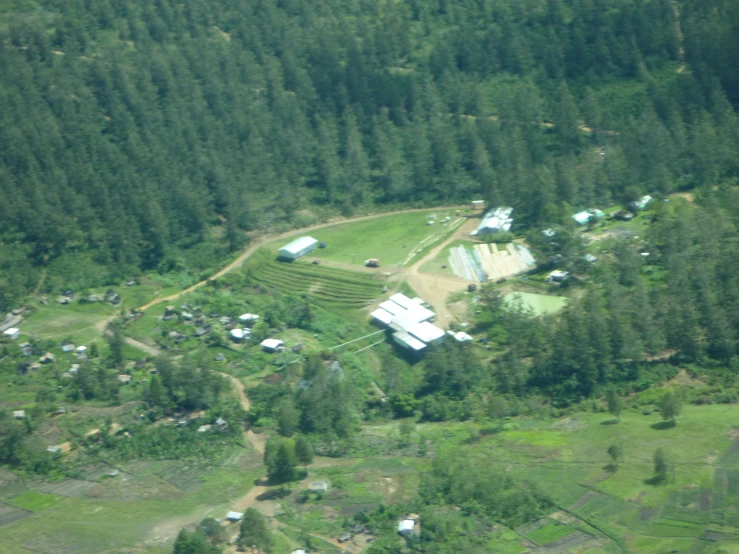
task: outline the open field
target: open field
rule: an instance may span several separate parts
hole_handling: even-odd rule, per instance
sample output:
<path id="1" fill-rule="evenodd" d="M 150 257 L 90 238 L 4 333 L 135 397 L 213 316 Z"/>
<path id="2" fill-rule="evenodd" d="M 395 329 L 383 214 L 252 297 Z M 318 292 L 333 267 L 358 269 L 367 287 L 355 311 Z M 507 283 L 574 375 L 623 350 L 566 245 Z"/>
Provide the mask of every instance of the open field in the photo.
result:
<path id="1" fill-rule="evenodd" d="M 67 337 L 73 337 L 80 344 L 100 338 L 100 332 L 97 326 L 115 314 L 116 309 L 109 305 L 101 303 L 89 304 L 80 304 L 76 302 L 68 305 L 51 304 L 39 306 L 37 310 L 21 323 L 20 328 L 22 333 L 42 339 L 52 338 L 60 341 Z"/>
<path id="2" fill-rule="evenodd" d="M 383 281 L 381 276 L 366 274 L 356 274 L 331 267 L 277 261 L 267 248 L 256 253 L 244 267 L 244 272 L 257 283 L 269 288 L 278 288 L 283 291 L 296 294 L 308 293 L 313 301 L 325 308 L 342 310 L 363 308 L 378 299 L 382 293 Z"/>
<path id="3" fill-rule="evenodd" d="M 431 237 L 444 234 L 447 224 L 441 224 L 439 219 L 448 216 L 453 218 L 456 212 L 448 210 L 430 210 L 426 211 L 384 216 L 369 220 L 338 225 L 319 230 L 310 235 L 318 240 L 327 243 L 328 247 L 324 249 L 317 249 L 306 257 L 330 260 L 361 266 L 367 258 L 380 258 L 382 266 L 400 265 L 416 247 Z M 291 240 L 283 240 L 271 245 L 274 252 Z M 427 225 L 428 214 L 437 214 L 437 220 L 433 225 Z"/>

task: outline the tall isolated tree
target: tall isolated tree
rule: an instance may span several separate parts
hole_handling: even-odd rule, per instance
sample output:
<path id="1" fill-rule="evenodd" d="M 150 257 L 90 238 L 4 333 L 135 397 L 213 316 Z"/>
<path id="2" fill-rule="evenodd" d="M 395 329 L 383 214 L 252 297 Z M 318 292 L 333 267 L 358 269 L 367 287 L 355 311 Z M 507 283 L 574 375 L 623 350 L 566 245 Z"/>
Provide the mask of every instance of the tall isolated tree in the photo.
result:
<path id="1" fill-rule="evenodd" d="M 653 459 L 654 467 L 654 472 L 653 483 L 662 483 L 667 479 L 667 475 L 670 465 L 669 456 L 665 449 L 660 447 L 655 450 Z"/>
<path id="2" fill-rule="evenodd" d="M 311 446 L 307 439 L 303 436 L 298 436 L 295 440 L 295 455 L 298 462 L 303 465 L 307 475 L 307 465 L 310 465 L 313 461 L 314 452 Z"/>
<path id="3" fill-rule="evenodd" d="M 112 322 L 107 327 L 106 341 L 108 342 L 111 352 L 111 357 L 117 368 L 123 369 L 125 361 L 124 349 L 125 339 L 123 332 L 122 326 L 120 322 Z"/>
<path id="4" fill-rule="evenodd" d="M 620 422 L 620 414 L 623 408 L 623 402 L 617 391 L 613 388 L 609 388 L 606 394 L 606 399 L 609 413 L 611 413 Z"/>
<path id="5" fill-rule="evenodd" d="M 244 513 L 240 527 L 240 534 L 238 540 L 239 546 L 247 548 L 256 548 L 261 554 L 268 554 L 272 552 L 273 546 L 273 538 L 266 521 L 263 515 L 256 508 L 250 507 Z"/>
<path id="6" fill-rule="evenodd" d="M 674 426 L 676 417 L 680 414 L 682 407 L 682 403 L 680 398 L 671 391 L 663 395 L 659 402 L 658 408 L 664 421 L 670 421 Z"/>

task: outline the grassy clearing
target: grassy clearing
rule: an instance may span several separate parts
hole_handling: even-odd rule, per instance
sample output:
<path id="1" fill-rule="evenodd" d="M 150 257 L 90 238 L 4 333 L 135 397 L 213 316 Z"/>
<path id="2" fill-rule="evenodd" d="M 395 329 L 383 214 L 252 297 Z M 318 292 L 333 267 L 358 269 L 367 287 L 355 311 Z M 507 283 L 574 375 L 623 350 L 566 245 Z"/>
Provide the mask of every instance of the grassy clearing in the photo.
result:
<path id="1" fill-rule="evenodd" d="M 56 305 L 52 304 L 39 306 L 36 311 L 21 323 L 20 328 L 22 333 L 35 336 L 41 339 L 54 339 L 61 340 L 72 335 L 81 344 L 100 337 L 100 332 L 95 328 L 98 324 L 116 313 L 116 309 L 109 305 L 101 303 L 89 304 L 82 304 L 74 303 L 67 305 Z"/>
<path id="2" fill-rule="evenodd" d="M 429 237 L 442 233 L 446 229 L 439 222 L 442 217 L 454 217 L 455 211 L 427 210 L 429 211 L 384 216 L 368 220 L 334 226 L 317 231 L 310 236 L 328 244 L 327 248 L 314 251 L 309 256 L 351 264 L 362 265 L 367 258 L 380 258 L 383 266 L 399 265 L 407 258 L 412 250 Z M 427 225 L 428 214 L 437 214 L 436 224 Z M 273 252 L 291 241 L 286 240 L 274 244 L 271 248 Z"/>
<path id="3" fill-rule="evenodd" d="M 34 512 L 38 512 L 53 506 L 63 498 L 54 495 L 41 493 L 36 491 L 29 491 L 11 500 L 10 503 L 19 508 L 28 510 Z"/>

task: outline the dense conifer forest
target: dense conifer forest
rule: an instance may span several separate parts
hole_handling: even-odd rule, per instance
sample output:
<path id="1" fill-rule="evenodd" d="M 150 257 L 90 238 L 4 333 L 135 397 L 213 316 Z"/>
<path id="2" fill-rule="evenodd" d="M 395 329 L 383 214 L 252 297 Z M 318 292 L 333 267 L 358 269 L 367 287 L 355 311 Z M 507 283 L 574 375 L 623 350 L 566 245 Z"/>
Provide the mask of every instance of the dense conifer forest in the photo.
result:
<path id="1" fill-rule="evenodd" d="M 40 292 L 103 284 L 148 270 L 201 272 L 246 242 L 245 231 L 270 225 L 298 225 L 306 219 L 400 206 L 468 202 L 473 196 L 514 205 L 521 223 L 555 223 L 573 208 L 624 200 L 652 191 L 665 192 L 730 182 L 737 177 L 739 75 L 735 53 L 739 48 L 739 5 L 729 0 L 527 1 L 482 0 L 389 2 L 318 0 L 199 1 L 13 0 L 0 9 L 0 307 L 4 308 L 45 280 Z"/>

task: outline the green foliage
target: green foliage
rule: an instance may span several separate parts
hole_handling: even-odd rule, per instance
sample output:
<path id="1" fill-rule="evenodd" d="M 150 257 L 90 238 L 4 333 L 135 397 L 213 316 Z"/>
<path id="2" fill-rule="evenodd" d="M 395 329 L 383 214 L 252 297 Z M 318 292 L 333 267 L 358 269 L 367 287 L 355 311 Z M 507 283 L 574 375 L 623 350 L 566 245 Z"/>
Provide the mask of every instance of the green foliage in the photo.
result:
<path id="1" fill-rule="evenodd" d="M 682 407 L 682 402 L 680 398 L 672 392 L 670 391 L 663 395 L 659 402 L 658 406 L 663 420 L 674 423 L 676 417 L 680 414 Z"/>
<path id="2" fill-rule="evenodd" d="M 278 442 L 270 442 L 266 444 L 264 455 L 264 463 L 267 469 L 267 473 L 270 481 L 276 484 L 289 484 L 297 478 L 297 474 L 296 467 L 298 462 L 295 449 L 295 442 L 291 439 L 282 439 Z"/>
<path id="3" fill-rule="evenodd" d="M 663 447 L 659 447 L 655 451 L 653 459 L 654 469 L 654 475 L 652 479 L 653 483 L 660 484 L 666 481 L 671 464 L 668 454 Z"/>
<path id="4" fill-rule="evenodd" d="M 269 554 L 272 552 L 273 544 L 273 539 L 272 534 L 263 515 L 256 508 L 250 507 L 244 513 L 240 526 L 240 534 L 238 540 L 238 544 L 243 547 L 251 548 L 257 548 L 261 553 Z"/>
<path id="5" fill-rule="evenodd" d="M 606 395 L 607 406 L 610 413 L 620 420 L 620 415 L 623 408 L 623 402 L 617 391 L 612 387 L 607 390 Z"/>
<path id="6" fill-rule="evenodd" d="M 173 548 L 173 554 L 217 554 L 221 551 L 210 543 L 203 531 L 199 529 L 191 533 L 182 529 L 175 540 Z"/>
<path id="7" fill-rule="evenodd" d="M 304 436 L 298 436 L 295 440 L 295 454 L 297 462 L 301 464 L 305 467 L 313 463 L 313 458 L 314 454 L 312 446 Z"/>

